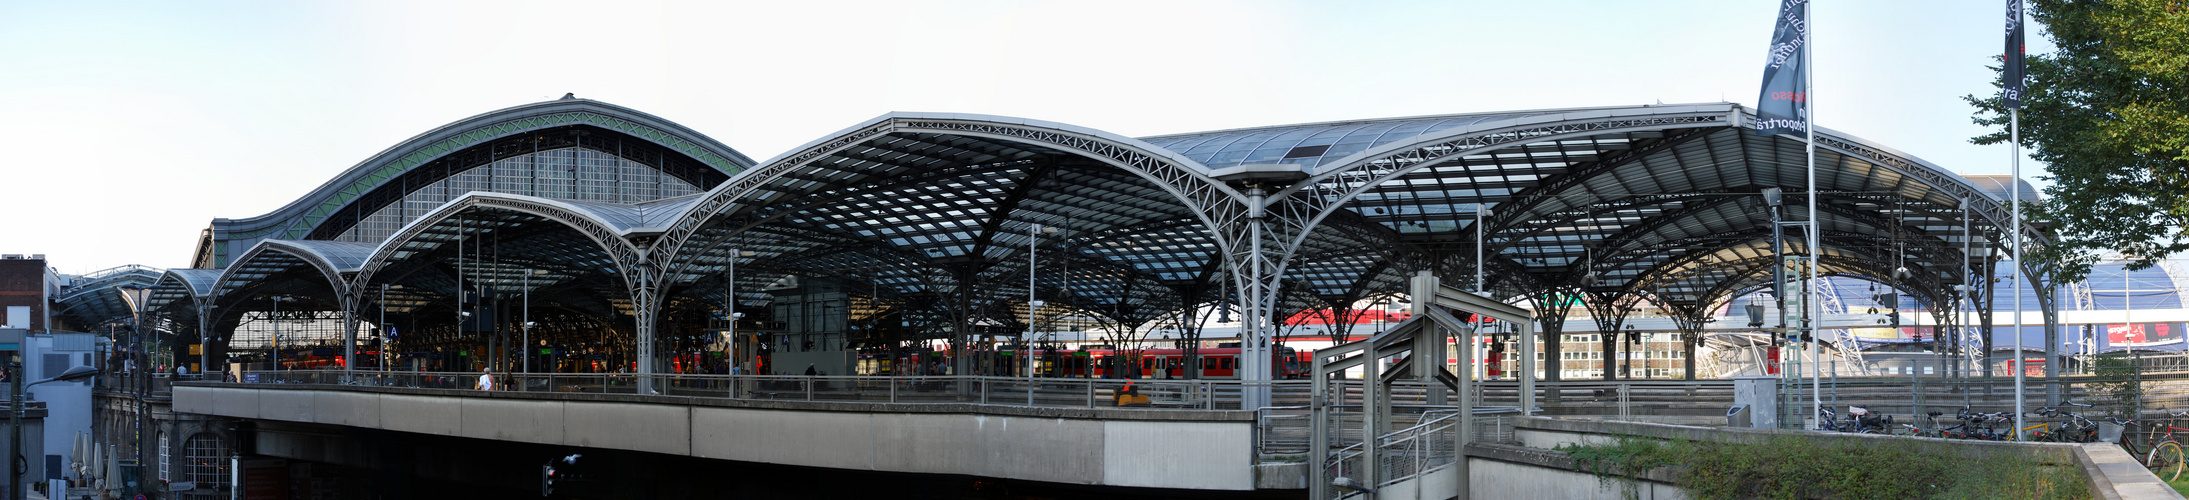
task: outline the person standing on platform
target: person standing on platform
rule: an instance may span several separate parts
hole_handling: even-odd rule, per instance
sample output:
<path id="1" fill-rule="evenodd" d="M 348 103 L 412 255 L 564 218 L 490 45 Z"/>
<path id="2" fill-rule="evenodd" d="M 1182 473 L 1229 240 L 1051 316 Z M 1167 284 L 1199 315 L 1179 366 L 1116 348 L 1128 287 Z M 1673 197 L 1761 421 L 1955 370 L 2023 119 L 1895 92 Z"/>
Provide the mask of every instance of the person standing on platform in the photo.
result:
<path id="1" fill-rule="evenodd" d="M 482 369 L 482 373 L 476 385 L 476 390 L 490 391 L 494 390 L 494 382 L 491 373 L 491 368 Z"/>

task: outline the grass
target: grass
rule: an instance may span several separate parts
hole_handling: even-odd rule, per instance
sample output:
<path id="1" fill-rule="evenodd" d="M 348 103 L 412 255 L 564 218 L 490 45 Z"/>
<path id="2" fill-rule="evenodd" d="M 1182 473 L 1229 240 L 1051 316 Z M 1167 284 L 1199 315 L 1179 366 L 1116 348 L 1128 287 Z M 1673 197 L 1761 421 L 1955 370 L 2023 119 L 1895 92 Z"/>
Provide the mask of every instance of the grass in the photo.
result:
<path id="1" fill-rule="evenodd" d="M 2189 474 L 2184 474 L 2182 477 L 2174 481 L 2167 483 L 2178 492 L 2185 496 L 2189 496 Z"/>
<path id="2" fill-rule="evenodd" d="M 1764 444 L 1672 442 L 1647 438 L 1622 437 L 1612 444 L 1589 446 L 1568 445 L 1557 448 L 1578 460 L 1577 466 L 1608 482 L 1615 480 L 1627 482 L 1656 467 L 1673 467 L 1677 485 L 1698 499 L 1765 498 L 1823 498 L 2074 499 L 2089 498 L 2080 470 L 2059 464 L 2045 464 L 2026 457 L 2001 457 L 1975 461 L 1955 453 L 1946 445 L 1913 441 L 1840 445 L 1798 436 L 1779 436 Z"/>

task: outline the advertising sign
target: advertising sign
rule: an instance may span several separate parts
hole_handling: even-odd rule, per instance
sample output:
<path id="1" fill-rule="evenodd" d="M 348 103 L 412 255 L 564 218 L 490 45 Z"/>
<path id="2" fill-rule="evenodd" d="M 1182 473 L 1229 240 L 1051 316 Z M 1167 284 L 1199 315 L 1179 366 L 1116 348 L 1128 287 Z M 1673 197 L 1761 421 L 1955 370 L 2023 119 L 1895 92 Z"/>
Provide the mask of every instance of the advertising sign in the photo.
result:
<path id="1" fill-rule="evenodd" d="M 2105 324 L 2107 345 L 2115 347 L 2135 347 L 2174 344 L 2183 342 L 2185 338 L 2184 323 L 2142 323 L 2140 324 Z"/>

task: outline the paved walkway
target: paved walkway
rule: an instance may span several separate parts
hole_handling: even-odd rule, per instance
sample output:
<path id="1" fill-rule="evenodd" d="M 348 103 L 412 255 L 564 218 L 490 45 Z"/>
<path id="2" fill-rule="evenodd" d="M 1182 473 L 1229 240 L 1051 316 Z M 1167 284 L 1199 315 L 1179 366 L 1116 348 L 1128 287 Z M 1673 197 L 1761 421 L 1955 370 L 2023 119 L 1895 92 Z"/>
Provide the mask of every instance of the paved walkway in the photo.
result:
<path id="1" fill-rule="evenodd" d="M 2082 445 L 2093 465 L 2113 487 L 2112 492 L 2119 494 L 2106 498 L 2135 499 L 2183 499 L 2184 497 L 2154 475 L 2139 462 L 2118 445 L 2107 443 L 2087 443 Z"/>

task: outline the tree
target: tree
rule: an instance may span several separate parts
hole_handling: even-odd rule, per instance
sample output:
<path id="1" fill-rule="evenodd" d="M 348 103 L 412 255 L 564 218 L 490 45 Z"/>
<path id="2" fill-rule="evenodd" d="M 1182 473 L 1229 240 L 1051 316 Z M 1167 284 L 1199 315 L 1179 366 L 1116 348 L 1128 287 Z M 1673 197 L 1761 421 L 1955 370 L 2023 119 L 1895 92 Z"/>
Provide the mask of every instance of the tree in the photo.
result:
<path id="1" fill-rule="evenodd" d="M 2028 89 L 2021 121 L 2021 141 L 2034 158 L 2047 164 L 2053 185 L 2046 189 L 2047 201 L 2029 205 L 2034 220 L 2051 220 L 2061 237 L 2059 247 L 2039 250 L 2032 260 L 2062 267 L 2054 281 L 2079 281 L 2098 251 L 2120 251 L 2130 256 L 2132 269 L 2146 268 L 2169 255 L 2189 250 L 2189 98 L 2189 16 L 2189 4 L 2179 0 L 2032 0 L 2031 14 L 2058 48 L 2055 52 L 2027 57 Z M 2007 142 L 2008 113 L 1998 96 L 1963 98 L 1979 108 L 1975 121 L 1999 131 L 1972 139 L 1977 145 Z"/>

